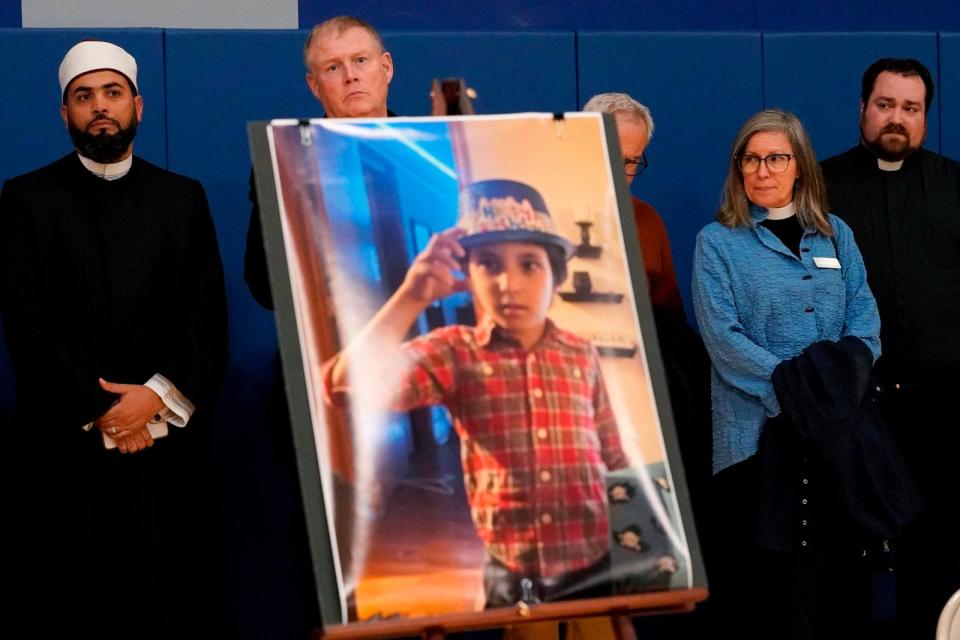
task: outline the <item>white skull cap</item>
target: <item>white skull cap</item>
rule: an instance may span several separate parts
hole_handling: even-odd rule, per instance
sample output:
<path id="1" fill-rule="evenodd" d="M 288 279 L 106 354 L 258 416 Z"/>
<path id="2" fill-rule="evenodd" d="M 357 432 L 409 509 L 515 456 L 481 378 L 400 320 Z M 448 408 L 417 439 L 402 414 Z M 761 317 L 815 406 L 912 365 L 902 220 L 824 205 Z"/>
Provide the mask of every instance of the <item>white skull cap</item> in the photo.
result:
<path id="1" fill-rule="evenodd" d="M 64 57 L 59 68 L 59 77 L 61 96 L 65 94 L 67 88 L 71 81 L 81 75 L 98 70 L 112 70 L 122 74 L 130 81 L 135 92 L 139 92 L 137 85 L 137 67 L 136 60 L 127 52 L 119 46 L 103 41 L 89 40 L 78 43 L 69 50 Z"/>

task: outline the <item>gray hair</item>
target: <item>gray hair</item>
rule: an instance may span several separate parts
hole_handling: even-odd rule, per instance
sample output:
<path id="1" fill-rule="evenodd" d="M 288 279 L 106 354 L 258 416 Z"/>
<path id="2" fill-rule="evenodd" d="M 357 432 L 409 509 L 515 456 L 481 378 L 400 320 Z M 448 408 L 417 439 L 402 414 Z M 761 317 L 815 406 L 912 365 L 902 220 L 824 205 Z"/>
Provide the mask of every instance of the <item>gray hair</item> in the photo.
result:
<path id="1" fill-rule="evenodd" d="M 739 158 L 753 135 L 762 132 L 781 132 L 787 137 L 793 150 L 798 174 L 794 195 L 798 220 L 806 228 L 812 228 L 827 236 L 833 235 L 832 227 L 827 216 L 827 200 L 824 180 L 809 137 L 800 119 L 792 113 L 775 108 L 762 111 L 750 117 L 739 130 L 731 148 L 728 171 L 723 188 L 721 204 L 716 216 L 717 221 L 729 227 L 733 227 L 753 224 L 749 208 L 749 201 L 743 185 L 743 175 L 739 166 Z"/>
<path id="2" fill-rule="evenodd" d="M 583 107 L 584 112 L 598 112 L 624 115 L 643 122 L 646 126 L 648 133 L 648 139 L 652 139 L 655 127 L 650 109 L 627 94 L 615 93 L 603 93 L 593 96 Z"/>
<path id="3" fill-rule="evenodd" d="M 367 22 L 359 18 L 346 15 L 341 15 L 329 19 L 313 27 L 304 44 L 303 51 L 303 61 L 308 72 L 313 73 L 310 62 L 310 50 L 313 43 L 319 38 L 332 32 L 339 36 L 349 29 L 357 27 L 365 30 L 374 40 L 381 54 L 385 51 L 382 39 L 377 29 Z"/>

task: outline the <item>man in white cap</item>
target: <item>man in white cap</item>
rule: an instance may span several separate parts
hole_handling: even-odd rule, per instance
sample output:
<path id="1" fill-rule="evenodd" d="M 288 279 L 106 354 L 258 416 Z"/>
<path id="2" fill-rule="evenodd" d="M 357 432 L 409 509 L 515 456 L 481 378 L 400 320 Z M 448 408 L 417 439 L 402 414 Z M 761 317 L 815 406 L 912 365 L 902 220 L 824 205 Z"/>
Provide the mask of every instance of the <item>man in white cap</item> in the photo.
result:
<path id="1" fill-rule="evenodd" d="M 0 309 L 17 384 L 12 450 L 17 452 L 15 501 L 17 592 L 25 600 L 16 613 L 55 612 L 56 618 L 32 618 L 32 625 L 59 619 L 70 636 L 106 638 L 183 638 L 213 632 L 204 622 L 218 614 L 219 591 L 210 558 L 215 557 L 209 433 L 193 414 L 209 412 L 226 365 L 226 319 L 223 275 L 215 233 L 202 185 L 133 156 L 133 142 L 143 111 L 134 58 L 115 44 L 85 40 L 68 51 L 60 67 L 61 115 L 77 150 L 45 167 L 6 182 L 0 194 Z"/>

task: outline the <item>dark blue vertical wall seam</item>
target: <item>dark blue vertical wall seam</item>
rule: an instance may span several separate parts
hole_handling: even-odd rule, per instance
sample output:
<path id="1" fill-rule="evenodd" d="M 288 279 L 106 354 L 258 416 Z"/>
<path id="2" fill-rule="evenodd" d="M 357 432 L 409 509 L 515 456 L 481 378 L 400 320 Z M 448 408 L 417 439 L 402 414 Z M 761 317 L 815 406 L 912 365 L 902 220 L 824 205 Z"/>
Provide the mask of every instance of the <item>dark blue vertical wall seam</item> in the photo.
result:
<path id="1" fill-rule="evenodd" d="M 767 109 L 765 81 L 765 33 L 759 33 L 760 47 L 760 82 L 761 94 L 762 108 Z"/>
<path id="2" fill-rule="evenodd" d="M 164 165 L 167 170 L 170 170 L 170 151 L 169 147 L 170 143 L 169 129 L 170 115 L 169 111 L 170 107 L 169 94 L 168 71 L 168 61 L 166 41 L 167 29 L 161 29 L 161 52 L 163 85 L 164 117 L 163 129 L 164 135 Z"/>
<path id="3" fill-rule="evenodd" d="M 943 143 L 942 138 L 943 134 L 943 130 L 942 85 L 942 70 L 941 49 L 942 43 L 941 32 L 936 32 L 936 56 L 937 72 L 935 89 L 936 93 L 938 110 L 937 114 L 938 118 L 938 153 L 943 153 Z"/>
<path id="4" fill-rule="evenodd" d="M 573 34 L 574 73 L 575 93 L 576 106 L 574 110 L 580 110 L 582 103 L 582 99 L 580 95 L 580 82 L 579 59 L 579 32 L 574 29 Z"/>

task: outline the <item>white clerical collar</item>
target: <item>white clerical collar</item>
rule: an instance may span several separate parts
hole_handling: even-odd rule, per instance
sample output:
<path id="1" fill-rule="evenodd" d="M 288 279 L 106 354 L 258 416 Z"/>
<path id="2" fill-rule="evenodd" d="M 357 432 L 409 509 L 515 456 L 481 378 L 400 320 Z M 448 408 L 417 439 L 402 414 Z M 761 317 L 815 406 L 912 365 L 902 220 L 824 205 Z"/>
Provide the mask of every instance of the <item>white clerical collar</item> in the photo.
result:
<path id="1" fill-rule="evenodd" d="M 904 163 L 902 159 L 894 162 L 886 161 L 878 157 L 877 160 L 878 167 L 881 171 L 892 172 L 899 171 L 902 167 Z"/>
<path id="2" fill-rule="evenodd" d="M 133 155 L 131 154 L 125 159 L 115 163 L 98 163 L 78 153 L 79 158 L 84 167 L 94 175 L 100 178 L 110 181 L 121 178 L 129 172 L 133 161 Z"/>
<path id="3" fill-rule="evenodd" d="M 792 201 L 783 207 L 771 207 L 767 209 L 768 214 L 766 219 L 773 220 L 781 220 L 786 219 L 796 214 L 796 208 L 795 203 Z"/>

